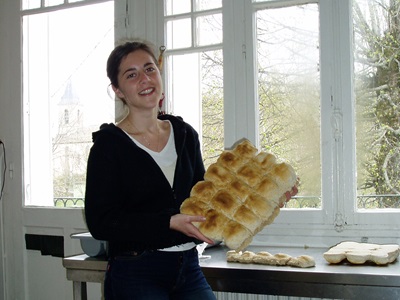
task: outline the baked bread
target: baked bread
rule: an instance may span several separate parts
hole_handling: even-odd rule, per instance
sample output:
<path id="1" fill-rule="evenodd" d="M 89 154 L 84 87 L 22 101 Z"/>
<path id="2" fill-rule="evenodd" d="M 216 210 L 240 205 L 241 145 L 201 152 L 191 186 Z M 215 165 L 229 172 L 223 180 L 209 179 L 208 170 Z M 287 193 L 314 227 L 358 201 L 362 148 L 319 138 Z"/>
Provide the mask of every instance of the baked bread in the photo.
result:
<path id="1" fill-rule="evenodd" d="M 206 222 L 194 223 L 204 235 L 214 240 L 223 240 L 229 248 L 239 251 L 244 250 L 251 242 L 254 236 L 267 225 L 272 223 L 280 211 L 280 207 L 286 200 L 285 193 L 293 188 L 297 183 L 297 176 L 292 166 L 284 162 L 278 162 L 276 157 L 271 153 L 259 152 L 247 139 L 241 141 L 231 150 L 226 150 L 220 155 L 215 163 L 210 165 L 204 176 L 204 181 L 200 181 L 192 188 L 190 196 L 182 204 L 180 209 L 181 213 L 191 215 L 201 215 L 206 218 Z"/>
<path id="2" fill-rule="evenodd" d="M 244 263 L 249 264 L 250 263 L 266 265 L 279 266 L 288 266 L 302 268 L 307 268 L 315 266 L 315 261 L 313 257 L 308 255 L 301 255 L 297 257 L 293 257 L 287 254 L 283 253 L 272 254 L 268 252 L 263 251 L 256 253 L 249 251 L 242 252 L 240 251 L 231 250 L 226 252 L 226 256 L 227 262 L 233 262 Z"/>
<path id="3" fill-rule="evenodd" d="M 255 255 L 255 253 L 250 251 L 244 251 L 242 254 L 237 257 L 237 262 L 244 263 L 248 264 L 253 263 L 253 259 Z"/>
<path id="4" fill-rule="evenodd" d="M 331 248 L 323 254 L 324 258 L 331 264 L 336 264 L 341 262 L 347 259 L 347 261 L 353 264 L 363 264 L 367 262 L 372 262 L 378 265 L 383 265 L 391 263 L 396 260 L 399 254 L 400 247 L 396 244 L 380 245 L 376 244 L 362 243 L 348 241 L 346 242 L 342 242 Z"/>
<path id="5" fill-rule="evenodd" d="M 239 252 L 233 251 L 235 250 L 231 250 L 229 251 L 228 251 L 226 255 L 227 261 L 228 262 L 239 262 L 240 256 L 241 258 L 242 253 L 241 251 Z"/>
<path id="6" fill-rule="evenodd" d="M 313 257 L 308 255 L 301 255 L 297 257 L 292 257 L 288 260 L 287 265 L 290 266 L 294 267 L 305 268 L 314 267 L 315 265 L 315 261 Z"/>

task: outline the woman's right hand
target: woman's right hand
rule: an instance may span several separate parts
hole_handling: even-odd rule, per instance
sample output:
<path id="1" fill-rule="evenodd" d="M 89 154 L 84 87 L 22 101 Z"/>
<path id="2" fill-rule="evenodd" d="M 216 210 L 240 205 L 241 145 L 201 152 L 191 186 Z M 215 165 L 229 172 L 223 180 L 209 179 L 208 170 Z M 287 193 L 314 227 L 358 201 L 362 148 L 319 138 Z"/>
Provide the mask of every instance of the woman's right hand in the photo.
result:
<path id="1" fill-rule="evenodd" d="M 170 222 L 170 228 L 177 231 L 181 232 L 186 235 L 197 239 L 207 243 L 209 244 L 213 244 L 214 242 L 213 241 L 202 234 L 197 227 L 192 224 L 192 222 L 203 222 L 206 220 L 205 217 L 201 216 L 194 216 L 182 214 L 176 214 L 171 217 Z"/>

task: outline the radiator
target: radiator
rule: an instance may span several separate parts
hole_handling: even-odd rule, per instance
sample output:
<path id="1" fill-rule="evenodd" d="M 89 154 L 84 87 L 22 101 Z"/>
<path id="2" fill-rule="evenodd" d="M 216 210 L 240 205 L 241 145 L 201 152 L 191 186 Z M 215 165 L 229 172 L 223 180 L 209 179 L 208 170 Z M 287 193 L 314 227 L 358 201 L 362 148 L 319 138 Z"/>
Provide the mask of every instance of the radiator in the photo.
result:
<path id="1" fill-rule="evenodd" d="M 249 294 L 235 293 L 217 292 L 213 292 L 218 300 L 308 300 L 321 299 L 319 298 L 314 298 L 294 297 L 281 296 L 261 295 Z"/>

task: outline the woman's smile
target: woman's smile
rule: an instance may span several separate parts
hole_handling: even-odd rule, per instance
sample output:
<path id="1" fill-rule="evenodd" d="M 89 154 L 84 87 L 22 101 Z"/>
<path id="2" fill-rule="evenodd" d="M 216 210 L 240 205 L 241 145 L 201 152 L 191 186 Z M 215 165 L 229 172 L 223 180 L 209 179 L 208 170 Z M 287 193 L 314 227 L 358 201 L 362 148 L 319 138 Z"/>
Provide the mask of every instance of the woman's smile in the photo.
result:
<path id="1" fill-rule="evenodd" d="M 139 95 L 143 95 L 144 96 L 152 94 L 155 90 L 155 88 L 146 88 L 146 89 L 140 92 L 139 91 Z"/>

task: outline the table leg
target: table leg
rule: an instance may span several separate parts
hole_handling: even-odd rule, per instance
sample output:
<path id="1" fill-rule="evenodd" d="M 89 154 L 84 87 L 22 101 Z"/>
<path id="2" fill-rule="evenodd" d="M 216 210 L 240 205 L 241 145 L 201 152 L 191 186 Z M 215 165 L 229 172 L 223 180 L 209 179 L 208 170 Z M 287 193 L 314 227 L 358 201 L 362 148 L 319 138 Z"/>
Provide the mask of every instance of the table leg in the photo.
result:
<path id="1" fill-rule="evenodd" d="M 86 282 L 73 281 L 73 299 L 76 300 L 87 300 L 87 287 Z"/>

